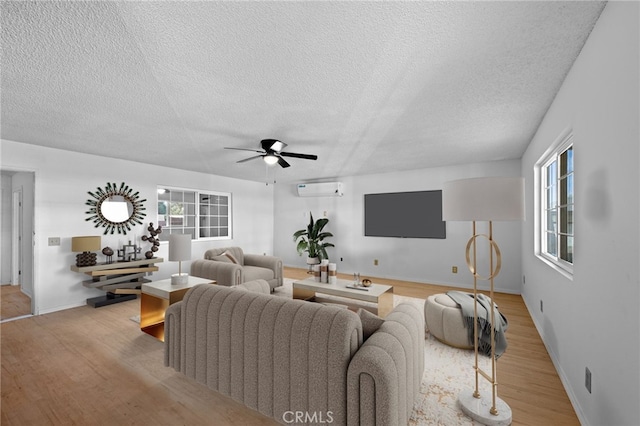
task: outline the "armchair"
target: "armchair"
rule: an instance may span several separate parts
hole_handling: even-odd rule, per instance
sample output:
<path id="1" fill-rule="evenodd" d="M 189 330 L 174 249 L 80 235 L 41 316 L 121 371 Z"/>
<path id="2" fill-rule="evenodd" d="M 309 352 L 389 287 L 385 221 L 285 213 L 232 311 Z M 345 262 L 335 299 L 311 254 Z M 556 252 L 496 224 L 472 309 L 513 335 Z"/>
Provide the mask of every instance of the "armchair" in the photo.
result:
<path id="1" fill-rule="evenodd" d="M 240 247 L 227 247 L 207 250 L 204 255 L 204 259 L 195 260 L 191 264 L 190 275 L 204 278 L 216 280 L 218 285 L 233 286 L 258 279 L 263 279 L 267 281 L 272 291 L 283 284 L 283 267 L 281 259 L 273 256 L 250 254 L 245 254 Z"/>

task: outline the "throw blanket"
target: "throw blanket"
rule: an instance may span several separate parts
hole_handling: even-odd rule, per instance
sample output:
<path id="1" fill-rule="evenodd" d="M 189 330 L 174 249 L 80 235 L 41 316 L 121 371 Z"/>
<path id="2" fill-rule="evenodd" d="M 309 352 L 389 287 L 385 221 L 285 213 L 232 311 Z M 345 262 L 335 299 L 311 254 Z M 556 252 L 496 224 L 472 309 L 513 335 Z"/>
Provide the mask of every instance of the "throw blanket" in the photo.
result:
<path id="1" fill-rule="evenodd" d="M 478 293 L 478 302 L 477 306 L 478 322 L 478 346 L 479 352 L 487 356 L 491 356 L 491 299 L 484 294 Z M 450 291 L 446 294 L 458 304 L 461 309 L 465 326 L 468 331 L 469 344 L 473 344 L 474 338 L 474 297 L 472 293 L 456 291 Z M 507 341 L 505 336 L 505 332 L 508 327 L 508 322 L 505 316 L 500 313 L 497 305 L 493 302 L 493 307 L 495 314 L 495 324 L 493 325 L 495 332 L 495 354 L 496 358 L 500 357 L 507 348 Z"/>

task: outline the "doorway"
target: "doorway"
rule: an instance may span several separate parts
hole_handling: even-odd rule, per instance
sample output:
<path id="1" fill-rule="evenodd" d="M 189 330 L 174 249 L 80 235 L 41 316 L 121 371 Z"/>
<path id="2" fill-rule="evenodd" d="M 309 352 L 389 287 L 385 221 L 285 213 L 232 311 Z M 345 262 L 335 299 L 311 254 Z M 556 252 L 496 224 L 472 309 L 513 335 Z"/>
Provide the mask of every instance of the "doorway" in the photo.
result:
<path id="1" fill-rule="evenodd" d="M 33 278 L 34 274 L 33 250 L 35 174 L 31 172 L 1 170 L 0 175 L 2 185 L 1 222 L 2 244 L 1 248 L 2 270 L 2 276 L 0 280 L 0 323 L 33 315 L 35 306 Z"/>

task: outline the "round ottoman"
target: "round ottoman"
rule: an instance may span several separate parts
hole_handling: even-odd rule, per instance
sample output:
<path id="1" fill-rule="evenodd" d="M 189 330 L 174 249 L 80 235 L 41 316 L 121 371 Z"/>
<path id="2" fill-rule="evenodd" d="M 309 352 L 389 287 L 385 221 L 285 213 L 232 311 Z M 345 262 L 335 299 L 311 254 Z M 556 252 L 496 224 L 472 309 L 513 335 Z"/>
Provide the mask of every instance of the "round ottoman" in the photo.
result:
<path id="1" fill-rule="evenodd" d="M 447 294 L 436 294 L 428 297 L 426 301 L 424 310 L 426 326 L 431 334 L 440 341 L 448 345 L 459 348 L 468 349 L 473 348 L 473 344 L 469 344 L 468 331 L 464 325 L 461 311 L 457 304 Z"/>

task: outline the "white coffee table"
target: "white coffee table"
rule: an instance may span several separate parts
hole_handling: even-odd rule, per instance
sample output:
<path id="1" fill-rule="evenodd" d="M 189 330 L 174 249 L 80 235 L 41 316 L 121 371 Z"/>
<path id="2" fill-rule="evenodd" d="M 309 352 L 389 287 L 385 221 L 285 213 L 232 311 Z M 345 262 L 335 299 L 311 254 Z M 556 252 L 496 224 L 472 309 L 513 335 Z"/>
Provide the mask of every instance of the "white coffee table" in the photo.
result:
<path id="1" fill-rule="evenodd" d="M 377 304 L 377 315 L 384 318 L 393 308 L 393 287 L 388 285 L 374 284 L 367 288 L 357 289 L 347 288 L 354 283 L 350 280 L 337 279 L 336 284 L 330 284 L 317 282 L 314 277 L 299 281 L 294 281 L 292 285 L 293 289 L 293 298 L 306 300 L 315 297 L 317 293 L 328 295 L 336 296 L 354 300 Z"/>
<path id="2" fill-rule="evenodd" d="M 215 280 L 189 276 L 187 284 L 183 285 L 171 285 L 171 279 L 161 280 L 142 284 L 141 289 L 140 327 L 142 331 L 164 341 L 164 319 L 166 309 L 172 304 L 182 300 L 186 292 L 192 287 L 199 284 L 216 284 Z"/>

